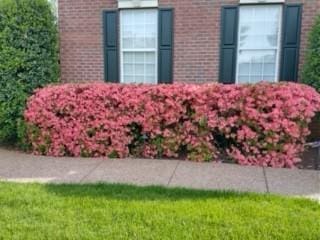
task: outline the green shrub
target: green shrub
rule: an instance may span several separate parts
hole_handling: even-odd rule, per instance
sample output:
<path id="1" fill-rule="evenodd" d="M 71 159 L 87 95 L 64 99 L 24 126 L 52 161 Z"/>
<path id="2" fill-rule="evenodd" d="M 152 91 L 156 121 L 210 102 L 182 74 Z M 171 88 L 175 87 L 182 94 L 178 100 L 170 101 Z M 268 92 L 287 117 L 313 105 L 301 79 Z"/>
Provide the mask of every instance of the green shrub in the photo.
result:
<path id="1" fill-rule="evenodd" d="M 25 106 L 27 97 L 32 93 L 34 89 L 41 87 L 49 83 L 56 82 L 58 78 L 58 42 L 56 22 L 50 3 L 46 0 L 0 0 L 0 101 L 0 143 L 16 143 L 18 139 L 17 129 Z"/>
<path id="2" fill-rule="evenodd" d="M 320 15 L 316 20 L 315 24 L 312 29 L 309 36 L 309 40 L 307 52 L 306 59 L 303 71 L 303 75 L 302 77 L 303 83 L 307 84 L 313 87 L 319 92 L 320 92 Z"/>

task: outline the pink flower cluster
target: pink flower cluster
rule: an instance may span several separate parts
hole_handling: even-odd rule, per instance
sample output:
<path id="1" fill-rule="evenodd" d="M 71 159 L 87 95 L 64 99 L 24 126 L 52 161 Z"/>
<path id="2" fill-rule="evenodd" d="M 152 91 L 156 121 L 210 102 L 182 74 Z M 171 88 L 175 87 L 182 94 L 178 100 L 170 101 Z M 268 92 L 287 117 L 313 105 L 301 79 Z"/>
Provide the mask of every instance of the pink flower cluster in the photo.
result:
<path id="1" fill-rule="evenodd" d="M 254 85 L 222 85 L 218 84 L 198 85 L 183 84 L 163 85 L 130 85 L 92 83 L 88 84 L 68 84 L 48 87 L 37 91 L 29 100 L 24 116 L 28 127 L 28 134 L 34 153 L 54 156 L 115 157 L 125 157 L 129 156 L 150 157 L 186 158 L 196 161 L 208 161 L 216 159 L 223 154 L 240 164 L 279 167 L 293 167 L 299 160 L 308 131 L 308 125 L 315 113 L 320 110 L 320 95 L 312 88 L 304 85 L 289 83 L 274 84 L 262 83 Z"/>

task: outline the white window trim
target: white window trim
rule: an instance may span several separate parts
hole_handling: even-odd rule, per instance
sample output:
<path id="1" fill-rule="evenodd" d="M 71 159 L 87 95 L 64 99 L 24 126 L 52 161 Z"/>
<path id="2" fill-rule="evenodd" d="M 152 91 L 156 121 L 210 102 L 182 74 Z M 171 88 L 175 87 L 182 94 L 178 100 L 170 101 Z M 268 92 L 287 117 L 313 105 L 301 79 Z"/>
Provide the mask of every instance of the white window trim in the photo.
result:
<path id="1" fill-rule="evenodd" d="M 258 4 L 273 3 L 285 3 L 285 0 L 240 0 L 239 3 L 242 4 Z"/>
<path id="2" fill-rule="evenodd" d="M 283 7 L 281 4 L 281 12 L 279 20 L 278 36 L 277 45 L 279 47 L 275 48 L 261 49 L 244 49 L 247 50 L 277 50 L 276 61 L 275 63 L 276 65 L 275 73 L 276 72 L 275 80 L 271 82 L 279 82 L 280 72 L 280 67 L 281 61 L 280 63 L 281 51 L 282 31 L 283 31 L 282 27 L 283 15 Z M 237 46 L 236 65 L 236 76 L 235 83 L 238 84 L 239 84 L 238 80 L 239 76 L 239 69 L 238 58 L 240 50 L 243 50 L 238 47 Z M 240 38 L 240 13 L 239 13 L 237 38 L 237 43 L 239 46 Z M 241 5 L 239 8 L 239 12 L 240 12 Z M 259 6 L 261 5 L 256 5 Z"/>
<path id="3" fill-rule="evenodd" d="M 118 0 L 118 8 L 143 8 L 158 7 L 158 0 Z"/>
<path id="4" fill-rule="evenodd" d="M 122 15 L 123 11 L 120 10 L 120 20 L 119 18 L 120 28 L 119 34 L 120 40 L 120 83 L 124 83 L 125 85 L 124 78 L 124 62 L 123 58 L 124 52 L 154 52 L 155 54 L 155 80 L 154 84 L 158 84 L 158 39 L 159 33 L 158 34 L 158 29 L 156 26 L 156 39 L 155 48 L 153 49 L 147 49 L 141 48 L 143 49 L 136 48 L 138 49 L 133 48 L 131 49 L 127 49 L 123 50 L 123 46 L 122 29 Z M 158 17 L 156 17 L 156 21 L 155 25 L 158 26 Z M 135 11 L 135 9 L 126 9 L 130 11 Z M 136 9 L 136 11 L 142 10 L 144 9 Z"/>

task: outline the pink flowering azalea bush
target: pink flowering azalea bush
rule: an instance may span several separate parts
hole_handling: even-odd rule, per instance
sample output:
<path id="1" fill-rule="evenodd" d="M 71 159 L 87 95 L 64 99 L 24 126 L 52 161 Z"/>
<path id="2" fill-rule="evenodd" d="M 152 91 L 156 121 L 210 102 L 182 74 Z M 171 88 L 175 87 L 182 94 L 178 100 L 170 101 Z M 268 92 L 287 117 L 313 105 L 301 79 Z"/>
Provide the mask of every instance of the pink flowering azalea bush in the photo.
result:
<path id="1" fill-rule="evenodd" d="M 24 115 L 27 126 L 27 135 L 34 153 L 54 156 L 115 157 L 125 157 L 132 156 L 153 158 L 157 157 L 178 158 L 185 158 L 195 161 L 208 161 L 217 159 L 223 155 L 242 165 L 253 165 L 279 167 L 293 167 L 302 151 L 306 136 L 309 134 L 308 125 L 316 112 L 320 111 L 320 95 L 312 88 L 304 85 L 289 83 L 274 84 L 262 83 L 254 85 L 222 85 L 218 84 L 198 85 L 177 84 L 169 85 L 127 85 L 96 83 L 88 84 L 68 84 L 57 86 L 52 86 L 39 90 L 30 98 Z"/>

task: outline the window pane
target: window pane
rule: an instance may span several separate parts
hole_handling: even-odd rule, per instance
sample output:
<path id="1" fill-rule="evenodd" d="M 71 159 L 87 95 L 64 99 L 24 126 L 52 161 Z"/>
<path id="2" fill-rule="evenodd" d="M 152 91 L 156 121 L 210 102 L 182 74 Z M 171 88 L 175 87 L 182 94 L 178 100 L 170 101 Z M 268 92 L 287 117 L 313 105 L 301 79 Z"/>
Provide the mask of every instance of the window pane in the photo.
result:
<path id="1" fill-rule="evenodd" d="M 257 83 L 264 80 L 262 76 L 260 75 L 252 75 L 250 78 L 250 83 Z"/>
<path id="2" fill-rule="evenodd" d="M 252 63 L 252 67 L 251 72 L 252 75 L 257 75 L 261 76 L 262 74 L 262 63 Z"/>
<path id="3" fill-rule="evenodd" d="M 264 81 L 271 81 L 272 82 L 274 78 L 274 75 L 270 76 L 264 76 Z"/>
<path id="4" fill-rule="evenodd" d="M 124 54 L 124 61 L 123 59 L 124 63 L 133 63 L 134 61 L 134 53 L 128 52 Z"/>
<path id="5" fill-rule="evenodd" d="M 145 38 L 144 25 L 142 24 L 137 24 L 136 26 L 135 24 L 133 37 L 134 43 L 134 48 L 145 48 Z"/>
<path id="6" fill-rule="evenodd" d="M 153 64 L 147 64 L 146 67 L 146 75 L 150 75 L 148 76 L 153 75 L 155 74 L 155 65 Z"/>
<path id="7" fill-rule="evenodd" d="M 133 75 L 134 73 L 134 65 L 132 64 L 124 64 L 124 70 L 123 70 L 125 75 Z"/>
<path id="8" fill-rule="evenodd" d="M 157 23 L 154 12 L 152 11 L 145 11 L 145 21 L 146 23 L 155 25 Z"/>
<path id="9" fill-rule="evenodd" d="M 122 20 L 124 24 L 129 24 L 133 22 L 133 12 L 127 11 L 125 13 L 124 11 L 121 17 L 122 17 L 121 21 Z"/>
<path id="10" fill-rule="evenodd" d="M 134 20 L 136 24 L 144 24 L 145 22 L 145 11 L 132 11 L 134 15 Z"/>
<path id="11" fill-rule="evenodd" d="M 273 63 L 265 63 L 264 68 L 264 74 L 265 76 L 269 75 L 274 76 L 275 74 L 275 64 Z"/>
<path id="12" fill-rule="evenodd" d="M 238 82 L 240 83 L 244 83 L 242 84 L 250 82 L 250 78 L 249 75 L 242 75 L 244 76 L 239 76 L 238 78 Z"/>
<path id="13" fill-rule="evenodd" d="M 133 39 L 131 38 L 123 38 L 123 47 L 126 48 L 132 48 L 133 46 Z"/>
<path id="14" fill-rule="evenodd" d="M 146 76 L 146 78 L 145 83 L 149 84 L 153 84 L 154 82 L 155 77 L 153 76 Z"/>
<path id="15" fill-rule="evenodd" d="M 141 52 L 137 52 L 139 53 L 135 53 L 134 57 L 135 55 L 135 63 L 144 63 L 144 57 L 145 53 Z"/>
<path id="16" fill-rule="evenodd" d="M 144 75 L 144 64 L 135 64 L 135 74 L 138 75 Z"/>
<path id="17" fill-rule="evenodd" d="M 132 38 L 133 34 L 133 29 L 131 25 L 124 25 L 122 29 L 122 37 L 126 38 L 130 37 L 128 38 Z"/>
<path id="18" fill-rule="evenodd" d="M 144 76 L 142 75 L 135 75 L 135 78 L 134 83 L 137 83 L 135 84 L 140 83 L 144 83 Z"/>
<path id="19" fill-rule="evenodd" d="M 126 75 L 124 75 L 124 82 L 127 83 L 134 83 L 134 76 Z"/>
<path id="20" fill-rule="evenodd" d="M 250 69 L 250 63 L 240 63 L 239 66 L 239 75 L 249 75 Z"/>
<path id="21" fill-rule="evenodd" d="M 264 62 L 267 63 L 274 63 L 276 60 L 276 55 L 275 51 L 271 52 L 271 50 L 267 55 L 267 52 L 264 56 Z"/>
<path id="22" fill-rule="evenodd" d="M 237 82 L 241 83 L 245 82 L 254 83 L 262 80 L 269 81 L 275 81 L 277 78 L 277 67 L 279 63 L 278 59 L 281 21 L 281 17 L 282 7 L 279 5 L 266 5 L 264 6 L 244 6 L 240 7 L 239 20 L 238 52 L 237 75 Z"/>
<path id="23" fill-rule="evenodd" d="M 145 53 L 146 59 L 146 63 L 150 63 L 151 64 L 155 62 L 155 54 L 151 52 L 149 53 Z"/>

